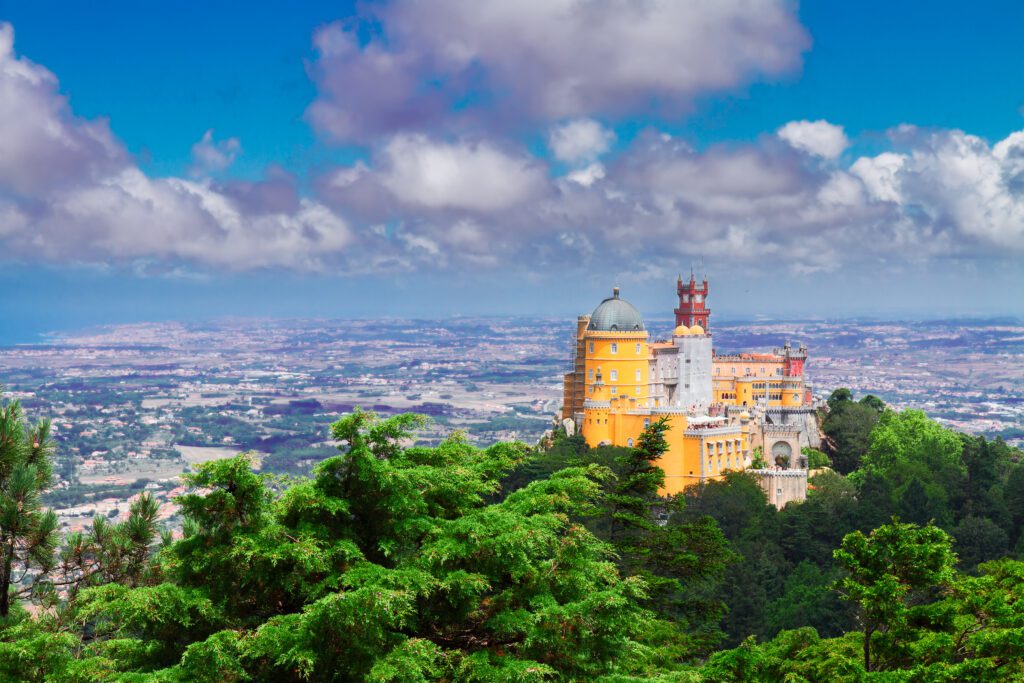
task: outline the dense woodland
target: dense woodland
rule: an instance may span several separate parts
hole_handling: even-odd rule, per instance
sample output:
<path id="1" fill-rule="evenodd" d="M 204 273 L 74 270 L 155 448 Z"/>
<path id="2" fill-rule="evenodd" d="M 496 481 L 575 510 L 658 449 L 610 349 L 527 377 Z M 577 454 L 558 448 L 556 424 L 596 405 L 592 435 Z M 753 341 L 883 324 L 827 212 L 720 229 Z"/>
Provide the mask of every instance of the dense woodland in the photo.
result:
<path id="1" fill-rule="evenodd" d="M 542 450 L 511 442 L 477 450 L 457 431 L 435 448 L 406 446 L 425 418 L 408 414 L 382 419 L 358 409 L 331 427 L 340 452 L 320 463 L 309 478 L 255 473 L 247 456 L 206 463 L 186 477 L 189 492 L 178 499 L 185 525 L 178 539 L 159 527 L 155 502 L 142 494 L 121 523 L 97 517 L 89 531 L 59 538 L 56 518 L 39 500 L 52 483 L 52 441 L 45 420 L 30 426 L 16 401 L 0 406 L 0 680 L 51 681 L 783 681 L 1024 681 L 1024 463 L 1006 443 L 954 433 L 915 411 L 895 412 L 876 399 L 839 390 L 823 412 L 824 452 L 807 453 L 817 469 L 806 502 L 773 509 L 752 477 L 738 472 L 674 498 L 660 498 L 665 423 L 653 423 L 633 449 L 588 448 L 579 437 L 558 436 Z"/>

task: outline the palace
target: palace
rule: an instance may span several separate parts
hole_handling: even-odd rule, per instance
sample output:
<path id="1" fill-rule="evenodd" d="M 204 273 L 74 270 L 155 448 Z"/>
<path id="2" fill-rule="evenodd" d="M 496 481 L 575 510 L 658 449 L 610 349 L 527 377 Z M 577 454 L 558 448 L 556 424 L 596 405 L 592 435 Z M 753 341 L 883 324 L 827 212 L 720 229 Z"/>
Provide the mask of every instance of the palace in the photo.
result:
<path id="1" fill-rule="evenodd" d="M 722 477 L 727 470 L 749 470 L 758 475 L 771 502 L 780 507 L 791 500 L 802 500 L 806 497 L 807 470 L 801 447 L 820 445 L 810 388 L 803 379 L 807 347 L 786 344 L 770 353 L 716 354 L 709 322 L 711 310 L 706 305 L 709 288 L 706 277 L 699 287 L 692 273 L 689 282 L 677 281 L 676 325 L 669 340 L 652 341 L 637 308 L 621 298 L 618 287 L 589 314 L 577 318 L 573 370 L 564 376 L 563 424 L 568 433 L 580 432 L 590 446 L 609 445 L 632 447 L 644 428 L 660 418 L 667 417 L 669 450 L 659 463 L 665 472 L 664 494 L 676 494 L 689 486 Z M 754 449 L 762 449 L 764 463 L 754 463 Z"/>

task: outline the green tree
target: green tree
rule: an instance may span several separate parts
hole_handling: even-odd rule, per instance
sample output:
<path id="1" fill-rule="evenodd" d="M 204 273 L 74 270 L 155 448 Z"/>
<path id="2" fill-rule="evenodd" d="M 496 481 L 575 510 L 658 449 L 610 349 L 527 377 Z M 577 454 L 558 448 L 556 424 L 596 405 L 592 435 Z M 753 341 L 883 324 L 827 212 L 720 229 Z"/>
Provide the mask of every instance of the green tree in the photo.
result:
<path id="1" fill-rule="evenodd" d="M 625 577 L 616 569 L 614 552 L 575 518 L 599 513 L 609 471 L 596 466 L 563 469 L 491 503 L 504 476 L 527 456 L 522 444 L 498 444 L 481 452 L 456 433 L 436 448 L 402 447 L 421 418 L 402 415 L 383 420 L 358 411 L 334 424 L 333 433 L 342 443 L 342 453 L 317 465 L 311 478 L 288 484 L 254 473 L 246 456 L 203 464 L 188 481 L 193 491 L 179 499 L 185 521 L 185 537 L 161 553 L 164 583 L 137 587 L 115 584 L 82 590 L 75 616 L 91 636 L 71 668 L 150 675 L 156 680 L 367 680 L 376 681 L 589 679 L 611 674 L 651 674 L 679 658 L 678 648 L 663 639 L 674 627 L 645 608 L 651 589 L 641 577 Z"/>
<path id="2" fill-rule="evenodd" d="M 802 455 L 807 459 L 807 468 L 813 470 L 828 467 L 832 464 L 830 459 L 823 451 L 808 447 L 801 448 Z"/>
<path id="3" fill-rule="evenodd" d="M 57 519 L 53 512 L 42 507 L 39 495 L 53 484 L 50 459 L 54 447 L 50 436 L 50 423 L 44 419 L 31 428 L 27 424 L 19 401 L 5 402 L 0 406 L 0 617 L 7 617 L 10 612 L 12 598 L 29 595 L 52 568 L 54 551 L 57 543 Z"/>
<path id="4" fill-rule="evenodd" d="M 664 417 L 652 423 L 642 431 L 634 447 L 618 460 L 620 474 L 616 480 L 608 497 L 610 524 L 609 540 L 622 552 L 635 554 L 642 551 L 637 544 L 658 526 L 652 515 L 652 508 L 662 502 L 657 495 L 664 484 L 664 472 L 657 463 L 669 448 L 665 435 L 669 428 L 668 419 Z"/>
<path id="5" fill-rule="evenodd" d="M 713 481 L 688 489 L 682 497 L 686 505 L 671 518 L 686 521 L 708 516 L 716 521 L 729 541 L 731 549 L 738 557 L 725 573 L 719 595 L 729 608 L 724 616 L 723 626 L 730 643 L 738 643 L 749 635 L 763 633 L 767 620 L 766 612 L 771 602 L 781 594 L 785 578 L 790 567 L 781 550 L 779 539 L 779 519 L 776 509 L 769 504 L 757 480 L 746 472 L 728 472 L 721 481 Z"/>
<path id="6" fill-rule="evenodd" d="M 950 548 L 950 538 L 943 530 L 931 525 L 921 527 L 896 520 L 875 530 L 867 536 L 858 531 L 847 535 L 833 555 L 847 574 L 836 585 L 844 598 L 856 605 L 858 622 L 861 628 L 864 670 L 871 671 L 894 668 L 908 657 L 907 644 L 912 639 L 910 622 L 918 608 L 934 590 L 948 585 L 953 576 L 953 568 L 956 558 Z"/>
<path id="7" fill-rule="evenodd" d="M 853 401 L 853 393 L 847 388 L 838 388 L 832 392 L 827 400 L 827 404 L 830 410 L 836 410 L 841 404 L 851 402 Z"/>
<path id="8" fill-rule="evenodd" d="M 1009 541 L 1007 533 L 998 525 L 988 518 L 973 516 L 967 516 L 953 529 L 954 546 L 959 558 L 961 567 L 965 570 L 973 572 L 979 564 L 986 561 L 999 559 L 1005 555 L 1008 549 Z"/>
<path id="9" fill-rule="evenodd" d="M 885 411 L 887 407 L 884 401 L 874 395 L 868 394 L 860 399 L 859 403 L 870 407 L 874 409 L 879 413 L 881 413 Z"/>
<path id="10" fill-rule="evenodd" d="M 782 594 L 767 606 L 767 623 L 764 632 L 773 636 L 781 631 L 811 626 L 820 634 L 830 636 L 840 635 L 851 626 L 851 611 L 829 587 L 836 582 L 838 572 L 833 568 L 823 569 L 809 560 L 798 563 L 786 577 Z"/>
<path id="11" fill-rule="evenodd" d="M 851 472 L 859 467 L 861 459 L 868 450 L 871 442 L 871 433 L 879 419 L 880 413 L 870 405 L 853 401 L 848 398 L 836 397 L 836 393 L 849 390 L 837 390 L 829 400 L 829 410 L 822 421 L 822 430 L 825 436 L 824 444 L 836 470 L 844 474 Z"/>

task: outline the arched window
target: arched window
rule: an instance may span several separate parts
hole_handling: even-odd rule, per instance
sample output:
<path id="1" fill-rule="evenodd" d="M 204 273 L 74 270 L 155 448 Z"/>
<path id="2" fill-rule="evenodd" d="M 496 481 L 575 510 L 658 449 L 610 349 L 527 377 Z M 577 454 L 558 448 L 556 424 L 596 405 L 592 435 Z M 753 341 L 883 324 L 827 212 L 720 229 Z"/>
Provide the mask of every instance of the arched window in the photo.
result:
<path id="1" fill-rule="evenodd" d="M 611 343 L 610 348 L 610 353 L 613 354 L 617 354 L 618 350 L 618 346 L 617 343 Z"/>
<path id="2" fill-rule="evenodd" d="M 631 448 L 633 447 L 634 441 L 631 437 L 627 441 L 627 446 Z"/>
<path id="3" fill-rule="evenodd" d="M 636 343 L 636 353 L 639 354 L 641 353 L 641 343 Z"/>

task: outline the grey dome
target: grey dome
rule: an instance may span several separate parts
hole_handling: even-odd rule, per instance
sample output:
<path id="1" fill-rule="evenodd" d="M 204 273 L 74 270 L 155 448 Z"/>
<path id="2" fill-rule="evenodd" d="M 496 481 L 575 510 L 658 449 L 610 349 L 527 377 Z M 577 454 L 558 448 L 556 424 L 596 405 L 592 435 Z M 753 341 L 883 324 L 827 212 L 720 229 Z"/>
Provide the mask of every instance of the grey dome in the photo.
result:
<path id="1" fill-rule="evenodd" d="M 602 301 L 593 312 L 587 329 L 594 331 L 644 331 L 645 329 L 640 313 L 633 305 L 619 297 L 619 291 L 617 287 L 613 289 L 613 296 Z"/>

